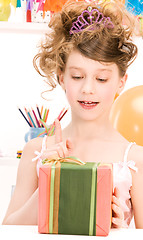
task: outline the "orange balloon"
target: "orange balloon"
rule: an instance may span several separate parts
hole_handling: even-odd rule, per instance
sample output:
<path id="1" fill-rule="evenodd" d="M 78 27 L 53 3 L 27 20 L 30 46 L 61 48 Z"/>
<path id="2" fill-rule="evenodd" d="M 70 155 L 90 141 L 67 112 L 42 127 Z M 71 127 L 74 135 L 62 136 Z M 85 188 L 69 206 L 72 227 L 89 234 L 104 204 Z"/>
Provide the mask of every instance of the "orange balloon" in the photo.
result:
<path id="1" fill-rule="evenodd" d="M 140 85 L 127 90 L 119 96 L 113 104 L 110 114 L 110 120 L 114 128 L 124 136 L 127 140 L 131 142 L 135 142 L 139 145 L 143 146 L 143 85 Z"/>

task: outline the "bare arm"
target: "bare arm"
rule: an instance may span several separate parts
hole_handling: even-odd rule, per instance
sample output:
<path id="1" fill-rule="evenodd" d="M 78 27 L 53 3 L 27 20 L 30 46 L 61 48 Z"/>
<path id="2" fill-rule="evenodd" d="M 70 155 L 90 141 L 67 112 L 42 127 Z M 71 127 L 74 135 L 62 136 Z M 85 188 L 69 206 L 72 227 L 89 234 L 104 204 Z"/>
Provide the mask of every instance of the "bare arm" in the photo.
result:
<path id="1" fill-rule="evenodd" d="M 132 181 L 131 196 L 133 207 L 135 223 L 136 228 L 142 228 L 143 230 L 143 193 L 142 189 L 143 181 L 143 147 L 137 146 L 135 150 L 136 150 L 134 155 L 133 153 L 132 159 L 136 159 L 136 165 L 138 169 L 138 171 L 136 172 L 132 172 Z"/>
<path id="2" fill-rule="evenodd" d="M 42 138 L 38 138 L 32 140 L 26 144 L 20 162 L 18 170 L 17 179 L 15 190 L 11 200 L 5 217 L 2 224 L 12 224 L 19 225 L 17 224 L 25 225 L 23 224 L 30 225 L 37 225 L 38 221 L 38 179 L 37 175 L 36 166 L 37 162 L 32 162 L 32 160 L 35 156 L 34 152 L 36 150 L 40 152 L 42 143 Z M 56 126 L 55 137 L 51 137 L 47 138 L 47 144 L 51 149 L 47 148 L 43 154 L 43 159 L 51 156 L 51 159 L 53 156 L 60 157 L 64 157 L 65 155 L 69 155 L 69 151 L 71 150 L 71 144 L 69 140 L 66 140 L 66 144 L 62 142 L 62 134 L 61 127 L 59 121 L 56 121 Z"/>
<path id="3" fill-rule="evenodd" d="M 32 158 L 35 157 L 34 151 L 36 150 L 40 150 L 41 148 L 41 139 L 33 139 L 33 140 L 26 144 L 23 151 L 22 157 L 19 164 L 17 176 L 16 186 L 12 197 L 5 217 L 3 221 L 3 224 L 11 224 L 15 225 L 20 224 L 28 224 L 33 225 L 37 224 L 37 220 L 38 198 L 38 180 L 36 170 L 36 162 L 34 163 L 32 162 Z"/>

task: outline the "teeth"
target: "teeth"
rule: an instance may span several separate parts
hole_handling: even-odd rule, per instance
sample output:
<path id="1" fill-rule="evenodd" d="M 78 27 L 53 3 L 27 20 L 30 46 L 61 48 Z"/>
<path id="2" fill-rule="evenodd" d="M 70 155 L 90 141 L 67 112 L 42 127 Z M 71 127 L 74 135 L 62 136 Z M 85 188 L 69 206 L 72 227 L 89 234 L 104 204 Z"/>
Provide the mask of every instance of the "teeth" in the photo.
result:
<path id="1" fill-rule="evenodd" d="M 85 101 L 81 101 L 81 103 L 83 103 L 85 105 L 96 105 L 97 103 L 98 102 L 94 102 L 88 101 L 90 102 Z"/>
<path id="2" fill-rule="evenodd" d="M 82 101 L 82 103 L 87 104 L 96 104 L 96 102 L 92 102 Z"/>

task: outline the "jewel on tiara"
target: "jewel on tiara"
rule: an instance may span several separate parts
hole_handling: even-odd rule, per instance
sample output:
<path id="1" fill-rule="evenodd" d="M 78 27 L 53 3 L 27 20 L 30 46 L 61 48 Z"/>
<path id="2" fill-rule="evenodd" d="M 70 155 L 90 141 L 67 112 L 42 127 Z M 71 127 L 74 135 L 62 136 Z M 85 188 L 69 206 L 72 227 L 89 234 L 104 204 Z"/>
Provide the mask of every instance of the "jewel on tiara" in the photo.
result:
<path id="1" fill-rule="evenodd" d="M 94 24 L 96 24 L 100 25 L 102 23 L 105 27 L 110 28 L 114 28 L 114 25 L 111 20 L 110 17 L 106 17 L 97 9 L 91 9 L 93 8 L 89 6 L 87 9 L 82 12 L 80 16 L 79 15 L 76 21 L 72 23 L 72 26 L 69 33 L 72 35 L 72 34 L 77 33 L 83 31 L 86 27 L 91 26 L 90 30 L 94 30 L 95 28 Z M 97 13 L 95 17 L 93 14 L 94 12 Z M 86 19 L 84 18 L 85 14 L 87 15 Z"/>

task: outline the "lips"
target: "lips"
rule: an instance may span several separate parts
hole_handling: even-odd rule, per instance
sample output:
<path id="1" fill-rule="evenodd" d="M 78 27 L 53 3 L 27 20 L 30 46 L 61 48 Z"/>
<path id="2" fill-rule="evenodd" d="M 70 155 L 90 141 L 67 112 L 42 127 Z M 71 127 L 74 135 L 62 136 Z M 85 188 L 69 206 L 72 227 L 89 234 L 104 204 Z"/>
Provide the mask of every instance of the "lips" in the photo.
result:
<path id="1" fill-rule="evenodd" d="M 86 109 L 91 109 L 95 107 L 99 104 L 99 102 L 89 101 L 78 101 L 80 105 L 81 106 Z"/>
<path id="2" fill-rule="evenodd" d="M 87 105 L 93 105 L 97 104 L 97 102 L 85 101 L 78 101 L 81 103 Z"/>

